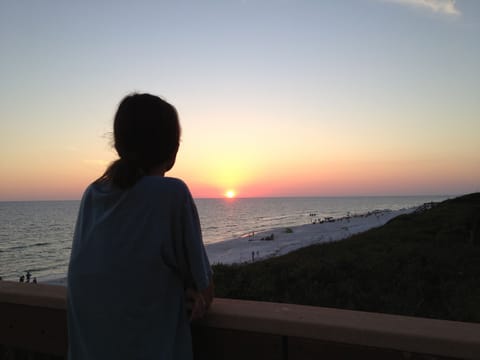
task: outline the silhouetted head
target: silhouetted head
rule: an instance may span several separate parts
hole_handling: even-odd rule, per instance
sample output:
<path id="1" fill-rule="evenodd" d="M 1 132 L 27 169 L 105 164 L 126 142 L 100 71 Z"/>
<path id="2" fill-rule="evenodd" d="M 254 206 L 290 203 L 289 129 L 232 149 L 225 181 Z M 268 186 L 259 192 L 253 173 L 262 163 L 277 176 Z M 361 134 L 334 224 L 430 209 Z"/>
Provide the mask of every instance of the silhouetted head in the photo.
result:
<path id="1" fill-rule="evenodd" d="M 155 169 L 170 170 L 174 164 L 179 145 L 180 133 L 181 131 L 177 113 L 173 106 L 156 96 L 148 94 L 133 94 L 126 97 L 121 101 L 114 119 L 114 146 L 120 158 L 112 164 L 98 181 L 102 182 L 111 181 L 116 187 L 125 188 L 133 186 L 140 178 Z"/>

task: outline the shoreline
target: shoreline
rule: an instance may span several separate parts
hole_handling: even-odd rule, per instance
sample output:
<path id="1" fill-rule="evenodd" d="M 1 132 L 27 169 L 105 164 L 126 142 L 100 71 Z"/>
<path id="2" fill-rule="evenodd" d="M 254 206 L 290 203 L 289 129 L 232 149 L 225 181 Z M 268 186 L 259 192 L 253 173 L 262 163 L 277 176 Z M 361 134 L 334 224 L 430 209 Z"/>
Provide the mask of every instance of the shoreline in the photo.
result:
<path id="1" fill-rule="evenodd" d="M 392 219 L 398 216 L 411 213 L 423 206 L 394 210 L 377 210 L 363 214 L 355 215 L 334 219 L 330 218 L 322 222 L 286 227 L 279 227 L 256 233 L 220 242 L 205 245 L 209 259 L 212 265 L 221 264 L 227 265 L 259 261 L 272 257 L 284 255 L 290 252 L 310 245 L 342 240 L 359 233 L 382 226 Z"/>
<path id="2" fill-rule="evenodd" d="M 354 215 L 338 218 L 327 218 L 323 221 L 316 221 L 309 224 L 285 227 L 277 227 L 265 231 L 248 233 L 236 238 L 204 245 L 211 265 L 223 264 L 228 265 L 234 264 L 249 263 L 283 255 L 301 248 L 316 244 L 342 240 L 359 233 L 382 226 L 392 219 L 400 215 L 412 213 L 423 208 L 428 204 L 396 210 L 376 210 L 363 214 Z M 67 281 L 66 276 L 52 275 L 37 279 L 39 283 L 54 285 L 66 286 Z"/>

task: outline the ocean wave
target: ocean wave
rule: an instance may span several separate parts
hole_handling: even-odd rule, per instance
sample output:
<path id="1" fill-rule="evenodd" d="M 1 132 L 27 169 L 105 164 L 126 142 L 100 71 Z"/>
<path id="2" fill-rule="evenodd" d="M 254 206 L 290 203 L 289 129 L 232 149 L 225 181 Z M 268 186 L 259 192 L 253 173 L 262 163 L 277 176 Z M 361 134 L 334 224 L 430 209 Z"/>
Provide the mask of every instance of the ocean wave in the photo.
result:
<path id="1" fill-rule="evenodd" d="M 40 243 L 35 243 L 28 246 L 36 247 L 34 246 L 40 246 L 51 245 L 51 243 L 47 242 L 38 242 Z"/>

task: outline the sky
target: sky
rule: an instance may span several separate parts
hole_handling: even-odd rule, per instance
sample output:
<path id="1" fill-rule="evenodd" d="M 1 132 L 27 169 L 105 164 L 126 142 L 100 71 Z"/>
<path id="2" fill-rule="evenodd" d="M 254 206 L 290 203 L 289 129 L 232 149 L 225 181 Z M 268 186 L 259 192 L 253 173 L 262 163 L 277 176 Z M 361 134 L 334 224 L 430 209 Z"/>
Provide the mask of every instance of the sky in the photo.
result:
<path id="1" fill-rule="evenodd" d="M 234 0 L 122 1 L 0 0 L 0 200 L 25 200 L 79 199 L 86 186 L 100 176 L 117 155 L 112 147 L 112 121 L 119 101 L 130 92 L 147 92 L 160 96 L 177 107 L 182 127 L 182 138 L 176 166 L 167 175 L 184 179 L 195 197 L 222 197 L 229 189 L 239 197 L 302 196 L 453 195 L 480 191 L 480 0 Z"/>

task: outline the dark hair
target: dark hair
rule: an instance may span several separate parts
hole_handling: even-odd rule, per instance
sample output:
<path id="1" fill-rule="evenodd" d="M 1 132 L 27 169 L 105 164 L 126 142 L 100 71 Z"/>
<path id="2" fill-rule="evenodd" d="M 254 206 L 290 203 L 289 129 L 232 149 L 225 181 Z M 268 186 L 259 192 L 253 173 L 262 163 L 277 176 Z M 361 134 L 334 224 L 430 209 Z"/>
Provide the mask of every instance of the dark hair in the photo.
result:
<path id="1" fill-rule="evenodd" d="M 115 186 L 123 189 L 131 187 L 143 176 L 156 166 L 165 165 L 165 172 L 173 166 L 178 149 L 181 130 L 176 109 L 170 104 L 156 96 L 148 94 L 131 94 L 123 99 L 120 103 L 114 119 L 114 146 L 120 158 L 110 165 L 102 176 L 98 179 L 96 183 L 111 183 Z"/>

